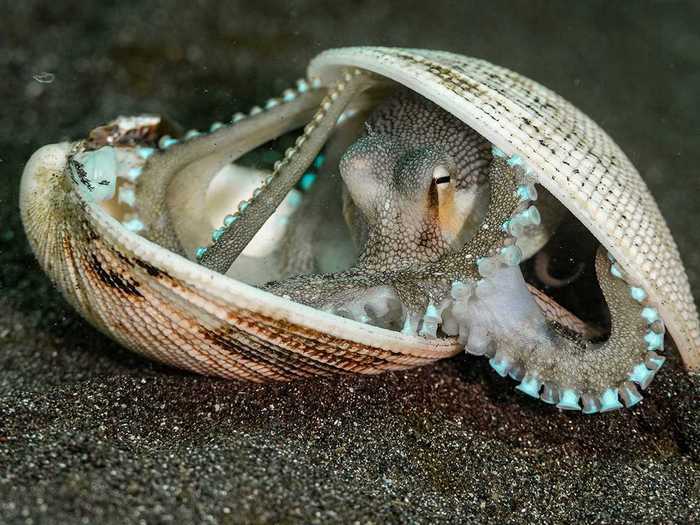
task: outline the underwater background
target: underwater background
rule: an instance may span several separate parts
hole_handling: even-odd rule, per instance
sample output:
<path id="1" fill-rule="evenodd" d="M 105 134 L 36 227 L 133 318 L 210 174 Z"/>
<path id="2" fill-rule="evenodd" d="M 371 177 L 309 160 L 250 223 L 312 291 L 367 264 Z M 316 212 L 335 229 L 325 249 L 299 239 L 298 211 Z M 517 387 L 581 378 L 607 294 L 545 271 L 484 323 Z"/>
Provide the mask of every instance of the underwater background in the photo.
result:
<path id="1" fill-rule="evenodd" d="M 564 96 L 598 122 L 627 153 L 651 189 L 677 241 L 697 300 L 700 295 L 700 109 L 700 5 L 696 2 L 436 2 L 399 1 L 391 2 L 229 2 L 175 0 L 166 2 L 0 1 L 0 402 L 0 523 L 69 523 L 412 522 L 586 522 L 687 523 L 700 521 L 700 380 L 687 377 L 674 350 L 667 346 L 668 361 L 637 408 L 591 417 L 561 412 L 524 396 L 490 370 L 486 361 L 467 355 L 416 370 L 377 376 L 315 379 L 287 384 L 251 385 L 199 377 L 155 364 L 124 350 L 89 326 L 66 304 L 37 265 L 23 234 L 17 203 L 21 169 L 33 151 L 44 144 L 83 137 L 88 130 L 116 116 L 148 112 L 164 114 L 187 127 L 202 128 L 277 95 L 303 74 L 310 57 L 327 48 L 348 45 L 383 45 L 442 49 L 483 58 L 531 77 Z"/>

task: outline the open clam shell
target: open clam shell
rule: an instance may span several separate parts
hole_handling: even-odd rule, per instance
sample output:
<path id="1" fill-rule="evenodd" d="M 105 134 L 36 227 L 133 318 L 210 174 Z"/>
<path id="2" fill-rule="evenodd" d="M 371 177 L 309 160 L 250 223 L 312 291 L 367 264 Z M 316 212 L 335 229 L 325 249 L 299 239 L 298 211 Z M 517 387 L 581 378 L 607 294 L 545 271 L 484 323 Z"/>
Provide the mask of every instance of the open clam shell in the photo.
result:
<path id="1" fill-rule="evenodd" d="M 28 237 L 41 265 L 69 301 L 92 324 L 128 348 L 165 363 L 204 374 L 255 381 L 278 380 L 346 372 L 371 373 L 417 366 L 457 354 L 464 348 L 454 337 L 423 338 L 362 323 L 293 302 L 202 266 L 194 260 L 192 249 L 206 218 L 201 210 L 174 221 L 171 211 L 179 206 L 186 212 L 192 200 L 205 199 L 204 188 L 194 185 L 172 197 L 165 187 L 140 188 L 156 205 L 134 217 L 123 211 L 133 204 L 129 178 L 135 183 L 144 163 L 182 163 L 170 184 L 187 185 L 187 170 L 204 169 L 216 173 L 230 161 L 226 141 L 248 120 L 236 115 L 230 124 L 214 126 L 208 134 L 172 139 L 159 130 L 160 119 L 122 120 L 85 141 L 47 146 L 37 151 L 26 166 L 22 182 L 21 211 Z M 369 72 L 383 84 L 405 86 L 441 107 L 475 130 L 508 158 L 529 167 L 536 182 L 566 207 L 596 238 L 623 270 L 627 281 L 644 292 L 644 303 L 658 311 L 690 371 L 700 370 L 700 332 L 697 315 L 678 250 L 651 194 L 628 158 L 594 122 L 555 93 L 518 74 L 477 59 L 436 51 L 361 47 L 325 51 L 311 62 L 308 73 L 318 89 L 333 86 L 347 75 L 347 70 Z M 312 90 L 305 81 L 300 88 L 268 103 L 268 110 L 287 104 L 293 118 L 285 132 L 313 121 L 308 109 L 291 107 Z M 86 163 L 70 162 L 86 152 L 100 152 L 91 156 L 90 174 L 84 172 Z M 341 123 L 366 106 L 358 103 L 340 116 Z M 273 137 L 252 138 L 247 150 Z M 266 109 L 256 108 L 251 115 L 265 114 Z"/>

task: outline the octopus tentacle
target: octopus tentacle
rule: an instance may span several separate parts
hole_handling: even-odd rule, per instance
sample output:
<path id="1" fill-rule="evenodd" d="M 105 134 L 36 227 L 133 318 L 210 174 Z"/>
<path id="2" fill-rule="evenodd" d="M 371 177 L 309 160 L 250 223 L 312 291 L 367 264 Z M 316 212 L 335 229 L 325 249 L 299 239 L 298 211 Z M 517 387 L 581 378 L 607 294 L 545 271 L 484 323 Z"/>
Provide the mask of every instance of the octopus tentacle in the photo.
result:
<path id="1" fill-rule="evenodd" d="M 135 191 L 138 215 L 145 226 L 142 235 L 173 251 L 182 252 L 173 222 L 179 216 L 191 217 L 191 214 L 171 213 L 173 201 L 178 205 L 187 205 L 194 209 L 202 205 L 203 199 L 199 199 L 220 167 L 235 160 L 252 149 L 287 132 L 304 125 L 317 107 L 323 94 L 320 89 L 296 94 L 287 101 L 276 105 L 264 111 L 254 111 L 251 116 L 243 120 L 235 116 L 231 125 L 215 125 L 209 134 L 189 133 L 182 142 L 167 136 L 162 137 L 159 142 L 160 150 L 146 153 L 148 157 L 138 177 Z"/>
<path id="2" fill-rule="evenodd" d="M 280 161 L 273 173 L 250 201 L 243 201 L 239 206 L 238 213 L 232 215 L 235 219 L 222 231 L 215 236 L 213 245 L 198 252 L 198 258 L 203 266 L 225 273 L 234 261 L 300 178 L 319 152 L 330 134 L 343 111 L 355 95 L 372 85 L 370 77 L 356 69 L 353 74 L 349 73 L 329 91 L 315 115 L 293 147 L 287 150 L 284 160 Z"/>
<path id="3" fill-rule="evenodd" d="M 621 399 L 628 408 L 639 402 L 641 397 L 634 383 L 645 389 L 665 359 L 655 352 L 663 349 L 664 326 L 655 309 L 646 303 L 647 295 L 641 288 L 627 283 L 622 269 L 605 255 L 605 251 L 601 246 L 596 257 L 596 274 L 611 315 L 611 332 L 603 343 L 587 340 L 585 335 L 598 335 L 593 331 L 572 334 L 559 328 L 563 309 L 551 311 L 540 307 L 541 302 L 525 282 L 519 268 L 500 253 L 481 262 L 478 268 L 482 278 L 477 281 L 457 282 L 452 285 L 452 301 L 447 305 L 445 314 L 437 319 L 446 333 L 458 335 L 469 353 L 489 356 L 491 365 L 502 377 L 508 375 L 519 381 L 518 390 L 564 409 L 582 410 L 586 413 L 613 410 L 622 406 Z"/>
<path id="4" fill-rule="evenodd" d="M 645 300 L 641 289 L 629 286 L 611 266 L 601 247 L 596 257 L 596 270 L 599 282 L 611 313 L 611 331 L 607 340 L 599 343 L 568 337 L 554 329 L 544 316 L 527 290 L 518 268 L 501 267 L 478 283 L 468 297 L 460 299 L 459 312 L 460 332 L 466 332 L 469 341 L 478 340 L 495 371 L 503 376 L 509 375 L 520 382 L 518 390 L 564 409 L 582 410 L 587 413 L 621 408 L 620 397 L 629 408 L 642 399 L 633 382 L 645 389 L 665 359 L 654 352 L 663 348 L 663 327 L 653 308 L 639 304 Z"/>

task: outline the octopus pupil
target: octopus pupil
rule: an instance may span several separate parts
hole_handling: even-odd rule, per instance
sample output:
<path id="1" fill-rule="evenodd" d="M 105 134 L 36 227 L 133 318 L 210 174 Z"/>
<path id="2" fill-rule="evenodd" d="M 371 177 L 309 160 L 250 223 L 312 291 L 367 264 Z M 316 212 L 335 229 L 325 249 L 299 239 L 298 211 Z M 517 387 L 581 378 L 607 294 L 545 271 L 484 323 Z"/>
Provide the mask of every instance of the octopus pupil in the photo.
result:
<path id="1" fill-rule="evenodd" d="M 449 183 L 450 179 L 450 177 L 448 176 L 443 176 L 436 179 L 435 180 L 435 184 L 440 185 L 438 184 Z"/>

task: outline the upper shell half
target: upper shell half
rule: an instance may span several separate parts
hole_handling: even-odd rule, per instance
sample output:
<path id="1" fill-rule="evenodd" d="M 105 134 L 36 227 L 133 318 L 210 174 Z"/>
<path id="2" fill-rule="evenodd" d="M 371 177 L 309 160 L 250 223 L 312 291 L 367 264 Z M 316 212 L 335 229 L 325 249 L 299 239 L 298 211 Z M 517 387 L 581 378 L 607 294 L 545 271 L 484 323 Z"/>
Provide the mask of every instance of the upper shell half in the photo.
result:
<path id="1" fill-rule="evenodd" d="M 592 120 L 556 93 L 521 75 L 485 61 L 446 52 L 427 50 L 361 47 L 332 50 L 322 53 L 311 62 L 308 75 L 320 77 L 323 84 L 330 83 L 337 78 L 341 69 L 350 66 L 376 72 L 410 88 L 452 113 L 509 155 L 518 154 L 533 170 L 538 182 L 550 192 L 590 230 L 598 240 L 649 294 L 651 302 L 657 306 L 689 370 L 700 371 L 700 327 L 687 276 L 676 245 L 655 201 L 638 172 L 616 143 Z"/>
<path id="2" fill-rule="evenodd" d="M 196 372 L 256 381 L 277 380 L 342 372 L 372 373 L 420 365 L 455 354 L 462 349 L 453 338 L 426 339 L 356 322 L 292 302 L 201 266 L 188 253 L 178 254 L 167 237 L 149 240 L 125 227 L 106 207 L 85 196 L 80 178 L 68 162 L 84 143 L 48 145 L 36 152 L 24 170 L 21 194 L 21 212 L 30 243 L 40 263 L 73 306 L 94 325 L 130 349 L 167 363 Z M 477 59 L 436 51 L 360 47 L 325 51 L 311 62 L 308 73 L 321 86 L 331 86 L 344 77 L 348 68 L 366 71 L 411 89 L 451 113 L 509 156 L 517 155 L 532 169 L 537 182 L 559 200 L 596 238 L 621 265 L 630 280 L 644 289 L 673 337 L 689 370 L 700 370 L 700 328 L 685 272 L 673 239 L 647 187 L 624 153 L 594 122 L 553 92 L 518 74 Z M 148 156 L 169 155 L 172 160 L 187 155 L 185 141 L 164 153 L 157 150 L 158 137 L 145 136 L 156 132 L 145 123 L 141 126 L 149 132 L 125 142 L 124 147 L 151 140 Z M 235 124 L 211 132 L 225 138 Z M 214 150 L 209 157 L 220 160 Z M 160 141 L 163 150 L 172 147 Z"/>

